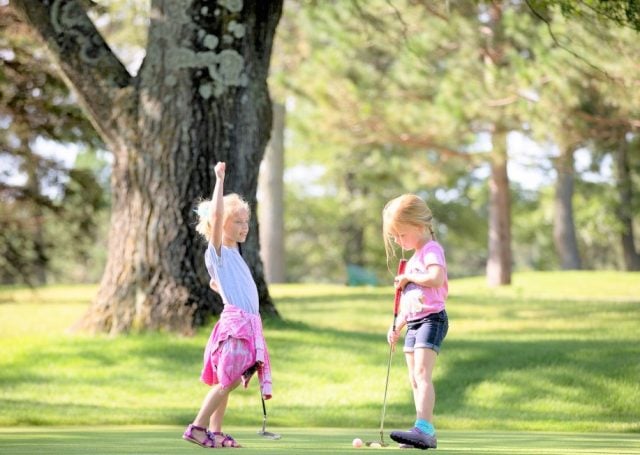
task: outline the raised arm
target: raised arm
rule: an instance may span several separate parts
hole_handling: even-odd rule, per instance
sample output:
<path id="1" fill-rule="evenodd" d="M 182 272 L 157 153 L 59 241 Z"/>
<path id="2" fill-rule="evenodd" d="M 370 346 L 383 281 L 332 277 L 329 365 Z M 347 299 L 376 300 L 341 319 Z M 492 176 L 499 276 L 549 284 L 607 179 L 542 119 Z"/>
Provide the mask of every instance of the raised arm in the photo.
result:
<path id="1" fill-rule="evenodd" d="M 216 182 L 213 191 L 210 214 L 210 223 L 212 227 L 212 237 L 208 240 L 214 247 L 219 257 L 221 253 L 224 213 L 224 208 L 223 197 L 224 183 L 226 164 L 223 162 L 218 162 L 214 168 L 216 177 Z"/>

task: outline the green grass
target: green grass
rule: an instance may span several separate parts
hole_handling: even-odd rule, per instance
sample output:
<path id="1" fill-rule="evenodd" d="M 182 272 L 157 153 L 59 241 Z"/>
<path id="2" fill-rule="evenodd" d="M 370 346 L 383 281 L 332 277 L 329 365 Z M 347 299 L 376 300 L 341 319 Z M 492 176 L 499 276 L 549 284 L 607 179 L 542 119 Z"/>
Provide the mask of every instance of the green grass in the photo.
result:
<path id="1" fill-rule="evenodd" d="M 151 454 L 202 454 L 203 450 L 199 447 L 180 440 L 183 427 L 139 427 L 120 426 L 114 427 L 11 429 L 0 429 L 0 453 L 19 455 L 39 453 L 72 455 Z M 599 454 L 623 455 L 640 453 L 640 438 L 636 435 L 594 433 L 590 434 L 564 433 L 492 432 L 442 430 L 437 453 L 441 455 L 475 453 L 485 455 L 493 454 L 538 455 Z M 400 452 L 395 444 L 383 449 L 352 448 L 351 442 L 354 437 L 360 437 L 364 440 L 377 441 L 380 436 L 374 432 L 355 429 L 286 428 L 282 432 L 283 439 L 277 441 L 267 440 L 256 435 L 255 431 L 244 428 L 232 428 L 234 436 L 244 444 L 243 454 L 303 454 L 307 455 L 324 454 Z M 235 452 L 232 448 L 224 453 Z"/>
<path id="2" fill-rule="evenodd" d="M 453 280 L 448 308 L 451 327 L 433 378 L 437 387 L 436 426 L 464 443 L 470 437 L 489 443 L 491 438 L 471 430 L 640 433 L 640 274 L 608 272 L 516 273 L 513 286 L 490 290 L 480 278 Z M 198 381 L 203 349 L 211 327 L 205 327 L 190 339 L 169 334 L 138 334 L 116 337 L 69 334 L 65 330 L 82 314 L 96 289 L 91 286 L 49 287 L 36 291 L 0 287 L 0 426 L 182 425 L 192 420 L 207 389 Z M 388 349 L 384 336 L 391 319 L 391 288 L 348 288 L 340 286 L 284 285 L 274 286 L 271 292 L 284 319 L 264 321 L 274 369 L 274 399 L 268 402 L 270 429 L 304 435 L 299 426 L 376 429 L 379 425 Z M 408 427 L 414 413 L 402 353 L 394 354 L 385 428 Z M 233 392 L 225 422 L 250 433 L 261 424 L 260 400 L 254 383 L 249 390 Z M 10 428 L 0 431 L 0 453 L 6 442 L 23 437 L 22 430 Z M 46 431 L 43 438 L 55 438 L 73 439 L 74 430 Z M 315 429 L 313 435 L 330 438 L 327 448 L 345 441 Z M 124 440 L 148 437 L 136 430 L 126 429 Z M 106 438 L 119 445 L 118 428 L 106 431 Z M 158 429 L 159 439 L 170 432 Z"/>

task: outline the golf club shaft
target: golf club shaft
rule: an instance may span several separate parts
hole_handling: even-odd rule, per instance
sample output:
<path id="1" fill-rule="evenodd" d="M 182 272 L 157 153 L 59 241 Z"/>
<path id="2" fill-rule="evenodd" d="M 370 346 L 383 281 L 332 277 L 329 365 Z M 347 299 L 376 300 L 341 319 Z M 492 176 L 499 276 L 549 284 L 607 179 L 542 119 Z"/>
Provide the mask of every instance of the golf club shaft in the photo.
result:
<path id="1" fill-rule="evenodd" d="M 263 412 L 263 417 L 262 432 L 264 435 L 266 428 L 267 414 L 265 402 L 264 398 L 261 392 L 261 400 Z"/>
<path id="2" fill-rule="evenodd" d="M 390 371 L 392 357 L 393 349 L 393 345 L 390 345 L 390 349 L 388 359 L 386 378 L 385 385 L 382 411 L 380 429 L 380 435 L 381 443 L 383 443 L 383 434 L 384 422 L 386 411 L 387 392 L 388 388 Z M 395 321 L 394 324 L 395 326 Z"/>
<path id="3" fill-rule="evenodd" d="M 380 429 L 380 438 L 381 444 L 384 444 L 383 436 L 384 428 L 384 423 L 386 411 L 386 405 L 388 388 L 392 356 L 394 345 L 390 344 L 385 384 Z M 394 306 L 392 326 L 392 330 L 395 332 L 396 326 L 396 321 L 399 310 L 400 301 L 402 289 L 398 288 L 395 291 L 394 302 Z M 398 265 L 398 275 L 403 274 L 406 268 L 407 261 L 405 259 L 401 259 Z"/>
<path id="4" fill-rule="evenodd" d="M 264 397 L 261 392 L 261 400 L 263 412 L 263 422 L 261 431 L 257 433 L 266 438 L 274 440 L 277 440 L 281 439 L 281 435 L 279 434 L 266 431 L 266 427 L 267 415 L 266 407 Z"/>

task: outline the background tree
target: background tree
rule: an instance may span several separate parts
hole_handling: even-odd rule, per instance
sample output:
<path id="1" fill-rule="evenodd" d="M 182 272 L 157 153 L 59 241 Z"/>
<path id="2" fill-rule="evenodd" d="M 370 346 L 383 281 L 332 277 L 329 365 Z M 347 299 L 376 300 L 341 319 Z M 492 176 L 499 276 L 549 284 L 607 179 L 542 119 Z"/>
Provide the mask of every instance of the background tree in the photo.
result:
<path id="1" fill-rule="evenodd" d="M 308 123 L 298 130 L 308 144 L 316 144 L 315 151 L 334 150 L 332 157 L 326 161 L 331 177 L 342 172 L 344 180 L 334 186 L 343 189 L 351 206 L 381 207 L 386 199 L 403 191 L 414 191 L 445 182 L 456 187 L 455 178 L 468 179 L 468 173 L 483 165 L 492 171 L 490 190 L 488 275 L 493 284 L 509 283 L 511 270 L 510 233 L 510 192 L 507 174 L 507 136 L 510 131 L 520 128 L 528 100 L 518 92 L 531 84 L 527 71 L 533 60 L 525 51 L 529 41 L 539 35 L 528 9 L 511 7 L 503 21 L 501 8 L 496 4 L 478 6 L 468 2 L 453 2 L 447 11 L 438 11 L 410 2 L 371 2 L 366 5 L 355 3 L 317 6 L 299 21 L 313 22 L 313 34 L 309 34 L 310 25 L 300 27 L 298 43 L 306 43 L 307 54 L 292 76 L 290 71 L 283 84 L 305 104 L 295 110 Z M 395 179 L 395 186 L 375 185 L 376 200 L 362 204 L 368 192 L 354 183 L 367 181 L 352 174 L 367 175 L 377 161 L 383 174 L 392 157 L 407 161 L 407 165 Z M 352 235 L 344 236 L 357 252 L 362 250 L 361 231 L 367 218 L 354 210 L 343 219 Z M 482 136 L 491 138 L 492 148 L 478 152 Z M 332 80 L 331 84 L 315 84 L 312 78 Z M 343 256 L 355 262 L 363 260 L 349 252 Z M 390 183 L 377 175 L 377 182 Z M 525 33 L 533 29 L 533 38 Z"/>
<path id="2" fill-rule="evenodd" d="M 202 257 L 203 245 L 194 232 L 192 208 L 199 197 L 208 196 L 213 186 L 215 161 L 228 161 L 228 190 L 245 195 L 255 213 L 258 169 L 271 128 L 271 105 L 266 84 L 272 41 L 282 6 L 282 2 L 202 1 L 151 1 L 151 17 L 144 61 L 137 75 L 132 76 L 108 46 L 79 2 L 62 0 L 44 4 L 38 1 L 20 0 L 11 4 L 45 43 L 95 128 L 113 153 L 111 226 L 109 236 L 109 255 L 98 295 L 80 326 L 92 330 L 119 332 L 134 328 L 165 329 L 187 332 L 221 306 L 205 285 Z M 257 280 L 262 312 L 275 313 L 264 281 L 259 254 L 257 224 L 253 216 L 250 235 L 243 252 Z"/>
<path id="3" fill-rule="evenodd" d="M 264 263 L 265 276 L 268 283 L 281 283 L 286 281 L 284 233 L 284 135 L 286 111 L 285 106 L 274 102 L 273 111 L 273 125 L 271 138 L 264 157 L 260 172 L 258 185 L 259 201 L 259 209 L 261 256 Z"/>
<path id="4" fill-rule="evenodd" d="M 101 141 L 74 101 L 68 89 L 61 81 L 52 65 L 44 57 L 44 50 L 9 8 L 0 5 L 0 116 L 3 126 L 0 132 L 0 160 L 3 170 L 0 174 L 0 282 L 23 282 L 33 285 L 42 284 L 62 276 L 69 278 L 59 267 L 62 263 L 58 259 L 61 255 L 72 263 L 78 262 L 88 271 L 86 253 L 81 246 L 95 241 L 99 228 L 96 215 L 107 207 L 104 191 L 92 169 L 88 168 L 72 168 L 46 150 L 56 142 L 74 143 L 77 148 L 93 149 L 102 145 Z M 53 233 L 60 226 L 67 227 Z"/>
<path id="5" fill-rule="evenodd" d="M 286 218 L 287 280 L 344 281 L 346 263 L 357 263 L 387 274 L 379 236 L 379 209 L 387 199 L 407 190 L 426 196 L 438 220 L 438 239 L 446 244 L 452 276 L 482 273 L 488 256 L 490 162 L 502 161 L 503 200 L 510 200 L 513 267 L 551 269 L 558 267 L 621 267 L 634 249 L 637 223 L 637 101 L 636 40 L 633 22 L 616 15 L 622 26 L 610 22 L 599 1 L 449 2 L 445 5 L 410 2 L 290 2 L 279 30 L 271 83 L 278 97 L 292 108 L 287 127 Z M 140 65 L 145 54 L 151 15 L 148 2 L 117 0 L 88 11 L 135 82 L 143 80 Z M 542 151 L 517 148 L 523 134 L 534 140 Z M 626 163 L 627 172 L 612 172 L 614 162 Z M 554 229 L 556 233 L 556 249 L 563 248 L 559 258 L 552 254 Z M 517 175 L 523 165 L 531 170 L 531 179 Z M 197 43 L 216 43 L 200 33 Z M 497 11 L 499 20 L 491 28 L 492 11 Z M 615 4 L 632 6 L 632 1 Z M 612 245 L 609 238 L 621 238 Z"/>
<path id="6" fill-rule="evenodd" d="M 497 279 L 508 281 L 512 261 L 518 267 L 555 268 L 559 261 L 553 256 L 553 227 L 564 223 L 561 245 L 567 249 L 567 264 L 573 268 L 580 260 L 578 248 L 586 248 L 585 238 L 594 239 L 590 224 L 580 224 L 579 234 L 572 225 L 571 171 L 568 167 L 556 195 L 565 215 L 554 222 L 546 215 L 554 212 L 544 186 L 554 174 L 551 164 L 563 162 L 555 158 L 558 144 L 573 146 L 588 143 L 592 126 L 580 115 L 593 79 L 604 86 L 614 83 L 602 73 L 623 65 L 630 74 L 631 44 L 613 35 L 635 31 L 599 22 L 605 18 L 575 14 L 562 18 L 560 9 L 550 6 L 544 13 L 554 16 L 553 31 L 525 2 L 501 2 L 448 2 L 449 9 L 410 2 L 348 2 L 336 4 L 296 4 L 286 9 L 282 30 L 288 38 L 277 43 L 287 51 L 276 52 L 276 72 L 271 78 L 281 97 L 291 97 L 290 146 L 296 153 L 287 163 L 299 173 L 308 170 L 307 181 L 320 169 L 315 180 L 321 190 L 296 196 L 295 206 L 306 213 L 318 207 L 316 221 L 303 224 L 330 237 L 328 242 L 340 251 L 331 251 L 332 274 L 355 254 L 345 248 L 343 240 L 365 254 L 354 257 L 371 268 L 382 262 L 375 242 L 379 241 L 378 216 L 371 207 L 381 207 L 388 195 L 407 191 L 422 192 L 437 209 L 436 218 L 444 223 L 441 237 L 451 255 L 461 251 L 461 261 L 454 255 L 450 264 L 465 262 L 466 273 L 477 273 L 489 255 L 486 228 L 478 224 L 489 219 L 489 208 L 493 206 Z M 507 169 L 524 163 L 533 171 L 532 181 L 542 176 L 540 193 L 512 184 Z M 546 149 L 543 155 L 529 156 L 529 151 L 513 148 L 515 134 L 530 136 Z M 318 221 L 331 206 L 351 235 Z M 514 220 L 518 223 L 515 240 L 517 256 L 508 260 L 510 230 Z M 494 204 L 488 203 L 490 166 L 494 165 Z M 597 43 L 602 39 L 620 43 L 621 49 L 614 52 Z M 299 220 L 287 222 L 289 235 L 299 235 Z M 621 92 L 611 95 L 611 100 L 633 96 Z M 623 50 L 624 62 L 610 58 Z M 322 261 L 316 261 L 306 270 L 317 270 Z M 372 241 L 361 241 L 369 228 Z M 466 236 L 458 232 L 461 226 L 470 231 Z M 382 178 L 386 171 L 394 173 L 391 179 Z M 580 222 L 584 207 L 579 199 Z M 579 191 L 589 187 L 576 182 Z M 367 181 L 379 182 L 365 189 Z M 588 266 L 602 261 L 593 262 L 589 253 Z M 303 201 L 315 201 L 304 208 Z M 466 260 L 472 253 L 478 260 Z M 447 242 L 449 236 L 460 242 Z"/>
<path id="7" fill-rule="evenodd" d="M 555 242 L 565 265 L 577 265 L 573 228 L 559 223 L 563 220 L 570 221 L 570 188 L 573 170 L 573 152 L 580 147 L 589 147 L 596 161 L 600 162 L 606 157 L 612 157 L 616 168 L 613 178 L 618 188 L 619 200 L 616 205 L 620 239 L 625 268 L 633 270 L 640 266 L 640 257 L 634 244 L 633 211 L 635 200 L 627 150 L 638 129 L 634 118 L 638 118 L 637 73 L 634 63 L 639 57 L 635 46 L 640 28 L 639 4 L 635 2 L 561 2 L 563 12 L 571 16 L 568 20 L 557 14 L 550 16 L 548 10 L 542 11 L 534 10 L 538 17 L 548 24 L 549 33 L 560 52 L 550 52 L 553 61 L 547 61 L 549 81 L 544 88 L 548 104 L 544 107 L 543 122 L 555 129 L 556 142 L 561 146 L 557 164 L 558 182 L 557 213 L 565 216 L 558 216 L 555 231 L 564 235 Z M 610 26 L 613 20 L 625 27 Z M 558 115 L 559 106 L 565 115 Z M 545 106 L 545 93 L 542 100 Z"/>

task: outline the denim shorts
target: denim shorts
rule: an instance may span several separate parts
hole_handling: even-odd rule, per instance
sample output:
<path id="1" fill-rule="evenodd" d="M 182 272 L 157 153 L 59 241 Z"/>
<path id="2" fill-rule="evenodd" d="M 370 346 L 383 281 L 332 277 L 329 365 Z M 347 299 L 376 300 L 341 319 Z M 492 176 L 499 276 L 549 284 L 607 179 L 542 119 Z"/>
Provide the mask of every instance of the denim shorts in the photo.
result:
<path id="1" fill-rule="evenodd" d="M 403 351 L 411 353 L 418 348 L 427 348 L 439 353 L 442 343 L 448 332 L 448 317 L 446 311 L 444 310 L 438 313 L 431 314 L 417 321 L 408 321 L 407 325 L 408 327 L 405 339 Z"/>

